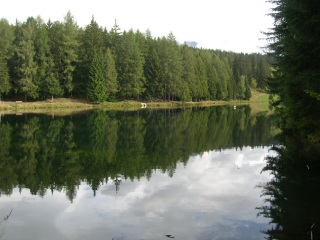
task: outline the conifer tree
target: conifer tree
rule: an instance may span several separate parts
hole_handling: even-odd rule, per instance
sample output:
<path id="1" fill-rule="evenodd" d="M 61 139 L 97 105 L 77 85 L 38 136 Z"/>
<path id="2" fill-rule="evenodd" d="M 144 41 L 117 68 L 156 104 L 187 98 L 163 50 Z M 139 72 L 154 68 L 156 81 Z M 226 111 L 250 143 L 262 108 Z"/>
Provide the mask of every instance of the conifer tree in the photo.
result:
<path id="1" fill-rule="evenodd" d="M 17 36 L 17 44 L 16 51 L 18 64 L 16 66 L 16 70 L 18 78 L 16 79 L 19 92 L 24 94 L 26 101 L 28 96 L 36 99 L 39 95 L 39 87 L 36 82 L 36 78 L 37 70 L 38 66 L 34 59 L 35 55 L 34 41 L 35 37 L 35 21 L 33 18 L 29 18 L 26 23 L 21 26 L 21 35 Z"/>
<path id="2" fill-rule="evenodd" d="M 105 49 L 104 42 L 104 34 L 102 29 L 95 20 L 93 16 L 89 25 L 87 25 L 84 30 L 79 37 L 80 41 L 80 45 L 78 53 L 78 60 L 77 67 L 75 70 L 75 76 L 74 82 L 75 86 L 75 90 L 77 94 L 84 95 L 85 93 L 86 86 L 88 82 L 90 73 L 90 68 L 95 54 L 101 49 Z"/>
<path id="3" fill-rule="evenodd" d="M 60 46 L 61 66 L 61 75 L 62 85 L 64 88 L 66 93 L 72 94 L 74 86 L 73 80 L 73 76 L 76 64 L 78 58 L 77 49 L 79 45 L 78 38 L 78 27 L 73 17 L 69 11 L 64 19 L 62 35 L 62 41 Z"/>
<path id="4" fill-rule="evenodd" d="M 197 61 L 196 74 L 198 83 L 198 91 L 197 98 L 198 100 L 202 100 L 207 99 L 209 95 L 208 88 L 208 82 L 206 68 L 202 55 L 203 55 L 203 51 L 200 51 L 197 55 L 196 59 Z"/>
<path id="5" fill-rule="evenodd" d="M 104 53 L 105 67 L 105 73 L 106 89 L 107 99 L 110 100 L 115 100 L 116 95 L 119 89 L 118 82 L 118 75 L 116 69 L 114 57 L 112 53 L 110 48 L 107 48 L 107 50 L 105 54 Z"/>
<path id="6" fill-rule="evenodd" d="M 9 92 L 10 88 L 9 75 L 9 68 L 8 70 L 6 59 L 0 54 L 0 104 L 2 100 L 2 95 Z"/>
<path id="7" fill-rule="evenodd" d="M 116 54 L 117 69 L 120 88 L 120 94 L 123 99 L 133 98 L 138 99 L 145 90 L 144 86 L 145 82 L 143 67 L 145 61 L 140 50 L 135 38 L 134 32 L 131 30 L 128 32 L 124 32 L 121 38 Z"/>
<path id="8" fill-rule="evenodd" d="M 8 21 L 5 19 L 0 19 L 0 52 L 3 57 L 7 60 L 13 55 L 14 51 L 13 43 L 14 37 L 14 27 L 10 25 Z"/>
<path id="9" fill-rule="evenodd" d="M 164 88 L 162 78 L 162 74 L 161 76 L 162 71 L 161 67 L 160 58 L 158 54 L 157 45 L 157 41 L 151 38 L 151 36 L 147 36 L 148 51 L 145 58 L 144 73 L 144 74 L 146 78 L 146 91 L 144 96 L 150 99 L 156 98 L 157 99 L 163 99 L 164 95 Z"/>
<path id="10" fill-rule="evenodd" d="M 162 37 L 159 42 L 158 49 L 158 53 L 160 58 L 161 64 L 162 74 L 161 72 L 164 89 L 165 95 L 165 100 L 177 100 L 177 97 L 181 98 L 182 94 L 183 85 L 182 82 L 182 69 L 183 69 L 181 52 L 178 44 L 172 32 L 166 37 Z"/>
<path id="11" fill-rule="evenodd" d="M 46 27 L 43 22 L 43 20 L 39 17 L 38 16 L 35 20 L 35 36 L 34 41 L 35 55 L 34 59 L 38 66 L 36 76 L 36 85 L 39 86 L 40 90 L 43 89 L 45 77 L 47 73 L 48 67 L 48 63 L 47 58 L 50 53 L 49 43 L 47 31 Z"/>
<path id="12" fill-rule="evenodd" d="M 189 94 L 190 101 L 191 99 L 196 97 L 196 79 L 197 81 L 196 72 L 196 60 L 194 52 L 191 48 L 186 45 L 183 45 L 181 50 L 183 67 L 183 72 L 182 77 L 184 82 L 185 81 L 186 83 L 188 88 L 188 92 L 184 94 L 186 94 L 187 97 Z"/>
<path id="13" fill-rule="evenodd" d="M 37 17 L 36 22 L 35 48 L 36 53 L 35 57 L 35 61 L 36 61 L 39 67 L 38 67 L 36 79 L 37 86 L 39 86 L 41 90 L 41 97 L 51 97 L 53 101 L 53 97 L 61 96 L 64 93 L 60 85 L 54 63 L 53 58 L 50 47 L 50 42 L 47 25 L 43 21 L 40 17 Z"/>
<path id="14" fill-rule="evenodd" d="M 60 82 L 58 78 L 54 68 L 54 64 L 52 56 L 48 56 L 47 61 L 48 66 L 47 67 L 47 72 L 45 76 L 43 86 L 43 90 L 45 95 L 51 96 L 52 102 L 54 97 L 59 97 L 63 95 L 63 90 L 61 87 Z"/>
<path id="15" fill-rule="evenodd" d="M 107 90 L 106 77 L 104 67 L 105 69 L 105 63 L 103 55 L 102 50 L 99 50 L 99 52 L 96 52 L 94 56 L 91 64 L 89 80 L 87 87 L 87 95 L 91 101 L 97 102 L 101 102 L 106 101 L 107 97 Z"/>
<path id="16" fill-rule="evenodd" d="M 14 36 L 13 28 L 11 27 L 6 19 L 0 19 L 0 103 L 2 99 L 2 95 L 8 93 L 11 87 L 8 63 L 9 58 L 12 56 L 13 52 L 13 46 L 12 44 Z"/>

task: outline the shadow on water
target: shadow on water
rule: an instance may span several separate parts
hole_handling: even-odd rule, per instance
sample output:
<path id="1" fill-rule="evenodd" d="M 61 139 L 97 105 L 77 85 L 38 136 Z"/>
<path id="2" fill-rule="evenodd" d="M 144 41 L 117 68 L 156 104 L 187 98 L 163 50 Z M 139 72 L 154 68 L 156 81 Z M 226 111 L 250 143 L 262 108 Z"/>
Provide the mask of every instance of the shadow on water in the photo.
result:
<path id="1" fill-rule="evenodd" d="M 68 116 L 55 116 L 26 114 L 21 116 L 10 115 L 2 116 L 0 127 L 0 188 L 1 194 L 10 195 L 14 187 L 28 188 L 32 194 L 44 196 L 48 189 L 60 191 L 64 190 L 71 202 L 75 197 L 80 183 L 85 182 L 92 188 L 94 196 L 101 185 L 109 181 L 113 181 L 118 191 L 122 181 L 117 181 L 120 176 L 125 179 L 139 179 L 144 176 L 150 179 L 155 169 L 165 172 L 172 177 L 179 162 L 186 165 L 190 156 L 212 150 L 221 150 L 229 148 L 242 148 L 246 146 L 271 146 L 274 142 L 273 133 L 275 129 L 272 123 L 272 116 L 262 113 L 251 115 L 251 109 L 247 106 L 242 106 L 236 109 L 230 106 L 206 108 L 154 110 L 144 110 L 132 112 L 106 112 L 100 111 Z"/>
<path id="2" fill-rule="evenodd" d="M 261 186 L 265 200 L 265 204 L 258 208 L 259 214 L 271 220 L 270 228 L 264 232 L 268 239 L 313 240 L 320 239 L 320 177 L 320 158 L 320 143 L 319 139 L 311 138 L 302 138 L 298 134 L 291 136 L 282 136 L 283 146 L 273 147 L 277 154 L 276 156 L 269 156 L 267 159 L 267 164 L 263 171 L 270 171 L 273 176 L 271 181 Z"/>

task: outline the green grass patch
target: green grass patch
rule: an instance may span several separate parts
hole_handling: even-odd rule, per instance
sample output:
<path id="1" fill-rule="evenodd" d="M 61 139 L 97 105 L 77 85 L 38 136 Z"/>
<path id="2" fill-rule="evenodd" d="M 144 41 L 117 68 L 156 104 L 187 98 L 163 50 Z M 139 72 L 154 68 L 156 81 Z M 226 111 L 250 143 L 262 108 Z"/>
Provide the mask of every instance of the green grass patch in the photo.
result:
<path id="1" fill-rule="evenodd" d="M 260 101 L 269 101 L 269 94 L 263 94 L 259 96 L 258 96 L 257 100 Z"/>
<path id="2" fill-rule="evenodd" d="M 269 104 L 258 104 L 258 108 L 263 111 L 269 111 Z"/>

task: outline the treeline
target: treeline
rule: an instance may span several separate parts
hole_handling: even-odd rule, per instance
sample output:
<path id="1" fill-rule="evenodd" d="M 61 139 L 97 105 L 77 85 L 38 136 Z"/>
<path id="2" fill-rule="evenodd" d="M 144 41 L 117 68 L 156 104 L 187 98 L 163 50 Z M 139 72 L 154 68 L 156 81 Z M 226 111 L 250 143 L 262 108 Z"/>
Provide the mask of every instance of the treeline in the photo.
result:
<path id="1" fill-rule="evenodd" d="M 120 174 L 126 179 L 139 179 L 143 177 L 151 178 L 152 174 L 156 169 L 167 173 L 170 177 L 174 175 L 177 164 L 187 164 L 190 156 L 212 150 L 218 151 L 222 149 L 273 145 L 274 140 L 271 134 L 273 130 L 272 119 L 266 114 L 250 116 L 251 109 L 247 106 L 242 106 L 234 110 L 232 106 L 218 107 L 182 110 L 177 109 L 150 111 L 120 112 L 96 112 L 80 115 L 62 117 L 43 115 L 6 115 L 1 119 L 0 128 L 0 194 L 11 194 L 14 187 L 28 188 L 32 194 L 44 195 L 48 189 L 61 191 L 65 190 L 70 200 L 74 198 L 80 182 L 86 182 L 95 191 L 110 178 L 115 179 Z"/>
<path id="2" fill-rule="evenodd" d="M 69 11 L 62 22 L 45 22 L 39 17 L 35 18 L 31 17 L 24 22 L 17 22 L 13 26 L 5 19 L 0 19 L 0 97 L 5 94 L 7 98 L 18 98 L 28 100 L 36 100 L 57 97 L 68 97 L 75 96 L 89 99 L 94 102 L 113 101 L 130 99 L 139 100 L 177 100 L 186 101 L 244 99 L 249 99 L 251 95 L 250 87 L 266 89 L 265 78 L 271 76 L 267 56 L 258 53 L 248 54 L 191 48 L 185 44 L 178 44 L 172 32 L 166 37 L 153 38 L 149 31 L 142 33 L 138 31 L 121 31 L 116 21 L 109 31 L 101 26 L 92 18 L 91 22 L 83 28 L 79 27 Z"/>

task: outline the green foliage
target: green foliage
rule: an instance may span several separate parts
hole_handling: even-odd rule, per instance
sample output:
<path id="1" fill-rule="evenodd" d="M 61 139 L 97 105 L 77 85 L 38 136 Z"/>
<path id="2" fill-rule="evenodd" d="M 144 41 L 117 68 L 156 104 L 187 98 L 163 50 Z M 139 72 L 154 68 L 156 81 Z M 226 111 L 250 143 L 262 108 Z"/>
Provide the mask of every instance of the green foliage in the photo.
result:
<path id="1" fill-rule="evenodd" d="M 111 48 L 108 48 L 104 56 L 105 62 L 105 71 L 106 89 L 107 99 L 110 100 L 115 100 L 116 96 L 117 93 L 119 89 L 118 82 L 118 74 L 117 74 L 115 62 L 114 57 L 110 49 Z"/>
<path id="2" fill-rule="evenodd" d="M 60 51 L 61 57 L 60 61 L 62 62 L 61 68 L 62 67 L 61 71 L 62 85 L 67 93 L 70 93 L 72 96 L 72 91 L 74 87 L 73 80 L 73 75 L 78 58 L 77 49 L 79 45 L 78 38 L 78 27 L 72 16 L 70 12 L 68 12 L 64 19 L 64 22 L 62 32 L 62 41 L 60 47 Z"/>
<path id="3" fill-rule="evenodd" d="M 89 25 L 87 25 L 83 31 L 79 30 L 79 42 L 80 46 L 77 52 L 78 56 L 78 62 L 74 73 L 75 77 L 73 82 L 75 87 L 75 91 L 80 95 L 86 95 L 86 90 L 89 79 L 90 74 L 90 70 L 93 59 L 95 57 L 96 53 L 100 51 L 100 50 L 104 50 L 104 34 L 102 30 L 92 16 L 92 19 Z"/>
<path id="4" fill-rule="evenodd" d="M 257 80 L 255 78 L 251 78 L 250 85 L 252 88 L 257 88 Z"/>
<path id="5" fill-rule="evenodd" d="M 163 71 L 161 66 L 159 54 L 157 46 L 157 42 L 149 36 L 147 39 L 148 51 L 146 54 L 144 68 L 144 72 L 146 79 L 146 90 L 144 94 L 145 97 L 149 99 L 155 98 L 158 99 L 163 99 L 164 97 L 164 84 L 162 74 L 163 76 L 162 71 Z"/>
<path id="6" fill-rule="evenodd" d="M 10 88 L 9 70 L 7 66 L 7 62 L 1 54 L 0 57 L 0 101 L 1 103 L 1 99 L 2 95 L 9 92 Z"/>
<path id="7" fill-rule="evenodd" d="M 310 0 L 302 1 L 286 1 L 282 0 L 276 1 L 269 1 L 275 5 L 271 14 L 274 19 L 274 26 L 271 31 L 266 35 L 270 38 L 269 50 L 273 60 L 275 72 L 273 72 L 273 76 L 268 83 L 271 93 L 279 96 L 279 101 L 274 102 L 281 112 L 283 123 L 282 127 L 289 131 L 298 131 L 304 134 L 311 134 L 319 126 L 320 112 L 320 103 L 318 99 L 313 96 L 318 95 L 320 91 L 319 79 L 320 75 L 319 63 L 320 59 L 320 29 L 317 27 L 320 21 L 319 5 L 317 1 Z M 315 94 L 310 95 L 311 91 Z"/>
<path id="8" fill-rule="evenodd" d="M 0 19 L 0 52 L 3 57 L 0 72 L 4 77 L 8 71 L 10 90 L 4 85 L 9 98 L 31 97 L 36 100 L 45 99 L 49 97 L 67 97 L 74 96 L 83 98 L 96 99 L 93 101 L 117 101 L 125 99 L 136 100 L 195 101 L 212 100 L 249 99 L 251 95 L 250 90 L 251 79 L 256 79 L 256 87 L 265 89 L 265 78 L 270 77 L 271 73 L 267 56 L 259 54 L 239 54 L 235 53 L 192 48 L 178 44 L 172 32 L 166 37 L 152 38 L 150 31 L 143 33 L 139 31 L 121 31 L 117 21 L 110 31 L 99 26 L 93 17 L 88 25 L 83 28 L 78 27 L 72 15 L 69 11 L 62 22 L 53 22 L 49 21 L 45 24 L 40 17 L 30 18 L 24 23 L 17 22 L 15 26 L 10 25 L 5 19 Z M 102 78 L 102 70 L 99 70 L 100 79 L 105 78 L 105 83 L 101 89 L 106 93 L 98 93 L 102 98 L 93 97 L 92 88 L 88 96 L 88 86 L 92 87 L 92 63 L 98 52 L 103 52 L 104 69 Z M 245 82 L 239 79 L 244 76 Z M 3 81 L 8 81 L 6 76 Z"/>
<path id="9" fill-rule="evenodd" d="M 0 52 L 2 56 L 3 57 L 7 60 L 13 55 L 14 51 L 13 44 L 14 34 L 14 30 L 13 26 L 10 25 L 6 19 L 0 19 Z"/>
<path id="10" fill-rule="evenodd" d="M 126 99 L 132 99 L 130 98 L 138 99 L 145 90 L 144 86 L 145 80 L 143 69 L 144 61 L 143 55 L 136 40 L 135 33 L 131 30 L 128 32 L 124 32 L 122 36 L 121 40 L 118 44 L 116 51 L 116 64 L 120 89 L 119 93 L 121 98 Z"/>
<path id="11" fill-rule="evenodd" d="M 97 102 L 101 102 L 106 101 L 107 97 L 107 91 L 106 76 L 104 71 L 105 67 L 105 63 L 103 54 L 101 50 L 98 52 L 96 52 L 91 64 L 89 80 L 87 88 L 87 95 L 91 101 Z"/>
<path id="12" fill-rule="evenodd" d="M 16 50 L 17 61 L 18 63 L 15 69 L 18 77 L 16 80 L 16 84 L 18 88 L 18 92 L 25 94 L 25 99 L 27 99 L 27 96 L 36 99 L 39 95 L 39 84 L 38 86 L 36 80 L 38 66 L 34 58 L 36 54 L 35 49 L 34 43 L 35 35 L 35 21 L 33 18 L 29 18 L 26 23 L 21 26 L 16 26 L 19 28 L 21 35 L 15 40 L 17 41 Z"/>

